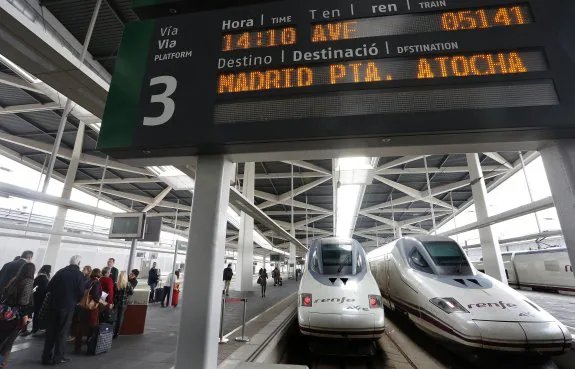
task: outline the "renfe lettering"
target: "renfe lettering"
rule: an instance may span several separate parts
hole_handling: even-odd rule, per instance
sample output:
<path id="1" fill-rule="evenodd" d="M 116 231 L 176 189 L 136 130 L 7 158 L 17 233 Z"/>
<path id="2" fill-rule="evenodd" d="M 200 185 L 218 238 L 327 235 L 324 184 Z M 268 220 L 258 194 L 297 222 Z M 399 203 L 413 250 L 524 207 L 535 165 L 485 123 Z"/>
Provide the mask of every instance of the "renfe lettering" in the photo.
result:
<path id="1" fill-rule="evenodd" d="M 469 304 L 468 307 L 469 309 L 476 308 L 502 308 L 500 309 L 516 308 L 517 306 L 516 304 L 508 303 L 504 303 L 502 300 L 498 302 L 485 303 L 481 303 Z"/>

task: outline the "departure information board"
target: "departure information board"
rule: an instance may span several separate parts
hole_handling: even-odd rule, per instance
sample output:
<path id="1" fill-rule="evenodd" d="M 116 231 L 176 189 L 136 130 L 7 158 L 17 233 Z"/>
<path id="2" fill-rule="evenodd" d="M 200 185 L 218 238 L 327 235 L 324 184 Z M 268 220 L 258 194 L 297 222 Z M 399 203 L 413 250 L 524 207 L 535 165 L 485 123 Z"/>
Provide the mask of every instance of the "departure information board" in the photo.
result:
<path id="1" fill-rule="evenodd" d="M 413 143 L 428 135 L 481 133 L 480 140 L 495 141 L 510 133 L 533 132 L 535 138 L 572 137 L 575 132 L 575 2 L 567 0 L 447 0 L 427 1 L 405 0 L 388 1 L 313 0 L 304 2 L 287 1 L 178 16 L 132 23 L 126 28 L 115 69 L 98 146 L 116 157 L 126 157 L 234 153 L 317 148 L 336 148 L 353 138 L 355 147 L 394 137 L 413 137 Z"/>

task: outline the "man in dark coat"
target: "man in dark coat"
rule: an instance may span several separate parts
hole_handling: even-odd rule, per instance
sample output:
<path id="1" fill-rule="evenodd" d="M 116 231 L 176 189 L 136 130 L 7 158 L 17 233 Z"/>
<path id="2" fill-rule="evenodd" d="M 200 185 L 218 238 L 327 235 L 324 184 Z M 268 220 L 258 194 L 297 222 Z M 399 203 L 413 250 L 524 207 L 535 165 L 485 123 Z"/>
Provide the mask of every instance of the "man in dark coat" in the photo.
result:
<path id="1" fill-rule="evenodd" d="M 117 283 L 119 274 L 119 270 L 114 266 L 115 264 L 115 259 L 113 258 L 109 258 L 107 263 L 107 267 L 110 268 L 110 277 L 113 280 L 114 284 Z"/>
<path id="2" fill-rule="evenodd" d="M 148 277 L 148 284 L 150 288 L 149 302 L 153 302 L 154 300 L 154 296 L 155 290 L 158 284 L 160 275 L 158 270 L 156 267 L 157 263 L 155 262 L 154 262 L 151 269 L 150 269 Z"/>
<path id="3" fill-rule="evenodd" d="M 42 358 L 42 364 L 46 365 L 55 364 L 62 364 L 71 361 L 64 356 L 66 342 L 75 308 L 82 298 L 85 291 L 85 280 L 84 275 L 80 270 L 81 256 L 75 255 L 70 260 L 70 264 L 66 267 L 58 271 L 50 281 L 48 285 L 47 290 L 51 297 L 51 315 L 49 321 L 47 321 L 47 329 Z"/>
<path id="4" fill-rule="evenodd" d="M 31 262 L 33 255 L 33 251 L 24 251 L 21 256 L 21 257 L 16 260 L 9 262 L 4 265 L 0 271 L 0 291 L 3 291 L 11 279 L 15 277 L 22 266 L 28 262 Z"/>

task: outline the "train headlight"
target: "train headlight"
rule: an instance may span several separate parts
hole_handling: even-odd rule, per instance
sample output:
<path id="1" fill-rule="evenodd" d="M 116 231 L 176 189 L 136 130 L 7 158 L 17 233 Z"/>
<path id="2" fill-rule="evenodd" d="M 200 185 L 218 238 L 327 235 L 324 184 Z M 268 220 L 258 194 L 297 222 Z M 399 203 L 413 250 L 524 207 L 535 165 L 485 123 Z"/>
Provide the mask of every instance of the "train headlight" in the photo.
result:
<path id="1" fill-rule="evenodd" d="M 450 297 L 445 298 L 433 298 L 428 300 L 433 304 L 448 314 L 457 312 L 468 313 L 470 312 L 455 299 Z"/>
<path id="2" fill-rule="evenodd" d="M 312 295 L 310 294 L 304 293 L 302 294 L 301 295 L 301 306 L 306 307 L 312 307 L 313 304 L 312 299 Z"/>
<path id="3" fill-rule="evenodd" d="M 382 308 L 382 297 L 378 295 L 370 295 L 368 296 L 369 300 L 369 304 L 370 308 L 374 309 L 375 308 Z"/>

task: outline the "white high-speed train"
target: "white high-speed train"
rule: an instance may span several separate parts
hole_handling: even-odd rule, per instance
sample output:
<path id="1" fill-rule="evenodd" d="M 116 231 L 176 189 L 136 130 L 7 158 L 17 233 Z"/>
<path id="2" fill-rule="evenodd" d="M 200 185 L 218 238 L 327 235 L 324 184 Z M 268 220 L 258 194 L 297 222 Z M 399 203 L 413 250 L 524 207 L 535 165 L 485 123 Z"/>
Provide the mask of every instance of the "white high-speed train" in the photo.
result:
<path id="1" fill-rule="evenodd" d="M 540 307 L 512 288 L 476 270 L 470 263 L 459 245 L 450 238 L 433 236 L 415 236 L 401 238 L 369 253 L 368 257 L 371 269 L 379 285 L 385 306 L 403 312 L 420 328 L 431 335 L 472 348 L 520 352 L 533 351 L 559 355 L 570 347 L 572 338 L 567 328 Z"/>
<path id="2" fill-rule="evenodd" d="M 502 253 L 503 260 L 509 285 L 514 288 L 533 290 L 548 291 L 566 294 L 575 295 L 575 278 L 570 260 L 566 248 L 550 248 L 542 250 L 508 252 Z M 484 270 L 483 261 L 473 263 L 476 268 L 483 273 Z"/>
<path id="3" fill-rule="evenodd" d="M 358 242 L 352 239 L 324 238 L 314 242 L 308 251 L 306 265 L 306 270 L 302 277 L 299 288 L 298 319 L 300 331 L 305 335 L 317 337 L 348 339 L 377 339 L 381 337 L 384 331 L 384 313 L 381 296 L 376 282 L 372 275 L 367 262 L 366 253 Z"/>

